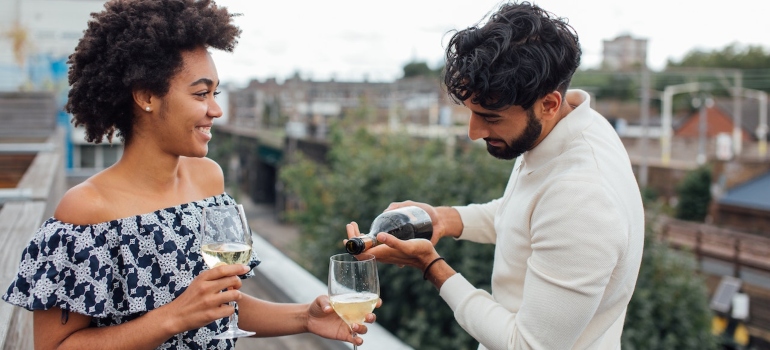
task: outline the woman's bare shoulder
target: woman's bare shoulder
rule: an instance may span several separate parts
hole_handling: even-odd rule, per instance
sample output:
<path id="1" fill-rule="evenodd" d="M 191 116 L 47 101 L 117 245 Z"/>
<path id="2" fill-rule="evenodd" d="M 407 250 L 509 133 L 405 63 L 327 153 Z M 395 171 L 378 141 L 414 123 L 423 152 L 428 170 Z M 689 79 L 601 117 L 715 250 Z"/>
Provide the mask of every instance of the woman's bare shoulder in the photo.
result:
<path id="1" fill-rule="evenodd" d="M 216 162 L 209 158 L 204 157 L 202 158 L 182 158 L 182 163 L 184 167 L 195 187 L 201 189 L 206 197 L 223 193 L 224 191 L 224 175 L 221 166 Z"/>
<path id="2" fill-rule="evenodd" d="M 60 201 L 55 211 L 54 216 L 57 220 L 68 223 L 79 225 L 91 224 L 104 222 L 112 219 L 110 206 L 103 193 L 91 180 L 86 181 L 71 188 L 66 192 Z"/>

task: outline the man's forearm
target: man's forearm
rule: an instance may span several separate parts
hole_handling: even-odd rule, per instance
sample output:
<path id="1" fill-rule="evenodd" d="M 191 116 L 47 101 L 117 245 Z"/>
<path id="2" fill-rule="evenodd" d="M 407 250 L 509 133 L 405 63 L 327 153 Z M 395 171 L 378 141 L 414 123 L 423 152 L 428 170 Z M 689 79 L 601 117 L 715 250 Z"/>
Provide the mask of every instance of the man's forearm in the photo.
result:
<path id="1" fill-rule="evenodd" d="M 459 213 L 455 208 L 447 206 L 443 206 L 441 207 L 437 207 L 435 208 L 438 215 L 440 216 L 442 224 L 444 225 L 445 231 L 443 237 L 447 237 L 459 238 L 463 231 L 463 223 L 461 217 Z"/>

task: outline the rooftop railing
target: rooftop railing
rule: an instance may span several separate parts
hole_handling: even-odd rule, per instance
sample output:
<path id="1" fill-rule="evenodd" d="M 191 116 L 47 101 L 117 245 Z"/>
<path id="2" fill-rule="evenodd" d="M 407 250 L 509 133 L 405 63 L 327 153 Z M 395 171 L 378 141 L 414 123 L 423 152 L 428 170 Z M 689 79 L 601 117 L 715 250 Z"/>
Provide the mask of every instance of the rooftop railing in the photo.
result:
<path id="1" fill-rule="evenodd" d="M 18 166 L 24 159 L 33 158 L 15 187 L 0 189 L 0 239 L 4 242 L 0 246 L 0 288 L 6 288 L 17 273 L 21 250 L 28 244 L 32 235 L 45 219 L 52 215 L 56 205 L 66 189 L 66 182 L 62 151 L 64 138 L 63 130 L 56 130 L 43 142 L 21 142 L 16 138 L 10 143 L 0 141 L 0 173 L 13 173 L 19 171 Z M 9 349 L 20 350 L 33 348 L 32 325 L 32 313 L 4 302 L 0 302 L 0 349 Z"/>

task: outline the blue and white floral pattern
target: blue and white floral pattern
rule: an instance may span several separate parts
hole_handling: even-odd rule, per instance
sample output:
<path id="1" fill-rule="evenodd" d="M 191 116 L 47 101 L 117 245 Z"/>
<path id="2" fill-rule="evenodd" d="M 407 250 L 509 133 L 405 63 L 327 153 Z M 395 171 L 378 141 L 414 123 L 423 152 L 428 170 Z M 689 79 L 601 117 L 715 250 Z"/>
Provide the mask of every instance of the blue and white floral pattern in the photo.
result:
<path id="1" fill-rule="evenodd" d="M 2 298 L 9 303 L 31 310 L 45 310 L 55 307 L 93 317 L 90 326 L 102 327 L 115 325 L 130 321 L 175 299 L 187 288 L 194 278 L 207 268 L 200 253 L 199 224 L 203 207 L 235 204 L 235 199 L 224 193 L 219 195 L 137 216 L 91 225 L 72 225 L 50 218 L 36 232 L 29 245 L 22 253 L 18 274 Z M 216 340 L 211 337 L 227 328 L 228 318 L 224 318 L 202 328 L 181 333 L 168 340 L 157 349 L 234 349 L 235 340 Z M 253 252 L 249 265 L 252 269 L 260 263 Z M 252 270 L 244 278 L 253 276 Z"/>

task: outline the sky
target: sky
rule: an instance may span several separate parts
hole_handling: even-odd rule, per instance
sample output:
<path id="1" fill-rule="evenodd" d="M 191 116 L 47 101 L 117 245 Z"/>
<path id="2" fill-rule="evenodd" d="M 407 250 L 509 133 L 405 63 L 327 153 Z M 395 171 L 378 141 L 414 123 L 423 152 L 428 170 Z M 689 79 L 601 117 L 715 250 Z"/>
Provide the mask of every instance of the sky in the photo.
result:
<path id="1" fill-rule="evenodd" d="M 496 0 L 396 0 L 382 1 L 340 0 L 291 0 L 271 1 L 217 0 L 218 4 L 228 7 L 231 12 L 243 14 L 234 21 L 243 31 L 234 53 L 212 52 L 222 81 L 242 86 L 252 79 L 262 80 L 273 77 L 280 81 L 298 72 L 302 78 L 317 80 L 360 81 L 391 81 L 400 77 L 405 64 L 414 60 L 427 62 L 431 68 L 438 67 L 443 58 L 444 46 L 450 36 L 447 32 L 474 25 L 501 2 Z M 654 70 L 661 70 L 669 59 L 679 60 L 692 49 L 710 50 L 721 49 L 731 43 L 762 46 L 770 51 L 770 2 L 758 0 L 648 0 L 644 1 L 612 0 L 534 0 L 533 2 L 558 16 L 567 18 L 578 34 L 583 48 L 582 68 L 598 67 L 601 62 L 602 42 L 624 34 L 648 40 L 648 65 Z"/>

